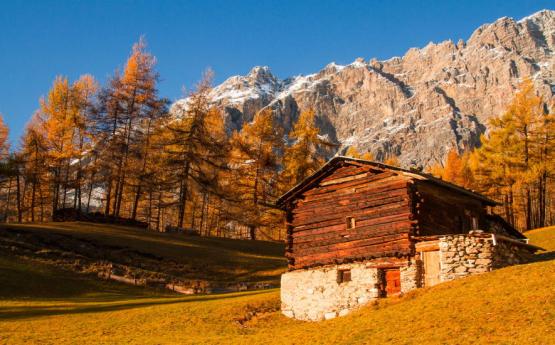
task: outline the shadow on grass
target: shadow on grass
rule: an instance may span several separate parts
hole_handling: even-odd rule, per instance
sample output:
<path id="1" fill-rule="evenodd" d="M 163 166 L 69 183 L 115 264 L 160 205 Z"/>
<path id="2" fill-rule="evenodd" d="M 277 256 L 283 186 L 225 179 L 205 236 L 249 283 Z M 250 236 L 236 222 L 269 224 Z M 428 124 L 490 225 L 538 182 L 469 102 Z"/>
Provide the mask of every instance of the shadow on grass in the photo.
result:
<path id="1" fill-rule="evenodd" d="M 69 301 L 69 305 L 55 306 L 57 305 L 41 306 L 34 305 L 26 306 L 0 307 L 0 320 L 17 320 L 29 318 L 50 316 L 106 312 L 119 311 L 160 305 L 183 304 L 194 302 L 203 302 L 208 301 L 223 300 L 266 293 L 271 290 L 263 290 L 259 291 L 255 291 L 245 294 L 222 294 L 206 296 L 192 297 L 144 298 L 144 301 L 138 300 L 138 301 L 119 303 L 116 300 L 114 303 L 95 305 L 80 305 L 73 300 Z"/>
<path id="2" fill-rule="evenodd" d="M 549 251 L 551 252 L 547 252 L 536 254 L 534 260 L 533 258 L 533 262 L 539 262 L 555 260 L 555 251 Z"/>

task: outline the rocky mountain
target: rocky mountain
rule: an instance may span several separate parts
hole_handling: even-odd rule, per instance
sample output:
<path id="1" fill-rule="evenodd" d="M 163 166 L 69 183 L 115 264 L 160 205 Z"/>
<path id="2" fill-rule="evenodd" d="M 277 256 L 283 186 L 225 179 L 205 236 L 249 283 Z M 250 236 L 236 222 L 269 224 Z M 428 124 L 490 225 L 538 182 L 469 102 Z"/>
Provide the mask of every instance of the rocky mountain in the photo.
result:
<path id="1" fill-rule="evenodd" d="M 341 144 L 340 151 L 353 144 L 362 152 L 371 151 L 378 160 L 391 155 L 397 155 L 403 165 L 417 164 L 426 165 L 442 160 L 451 148 L 462 150 L 479 145 L 479 136 L 486 131 L 489 117 L 502 114 L 522 78 L 530 77 L 545 100 L 554 99 L 555 90 L 555 11 L 543 10 L 518 21 L 504 17 L 478 28 L 467 41 L 430 43 L 422 49 L 410 48 L 404 56 L 383 61 L 358 59 L 349 65 L 329 64 L 317 73 L 281 80 L 272 74 L 268 67 L 254 67 L 247 76 L 234 76 L 214 88 L 211 94 L 213 103 L 223 109 L 229 129 L 240 129 L 244 122 L 251 121 L 256 112 L 266 107 L 272 108 L 284 129 L 289 130 L 302 109 L 313 108 L 317 113 L 319 126 L 325 135 Z M 178 112 L 182 104 L 187 103 L 185 99 L 176 102 L 171 110 Z"/>

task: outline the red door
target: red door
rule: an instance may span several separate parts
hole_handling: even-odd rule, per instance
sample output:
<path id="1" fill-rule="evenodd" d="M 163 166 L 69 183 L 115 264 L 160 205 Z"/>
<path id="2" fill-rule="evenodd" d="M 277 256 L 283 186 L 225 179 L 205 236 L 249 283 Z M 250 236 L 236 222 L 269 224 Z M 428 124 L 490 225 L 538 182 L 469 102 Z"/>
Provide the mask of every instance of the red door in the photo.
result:
<path id="1" fill-rule="evenodd" d="M 401 292 L 400 271 L 399 269 L 391 269 L 385 271 L 385 279 L 386 285 L 385 289 L 386 293 L 386 296 L 390 296 L 398 294 Z"/>

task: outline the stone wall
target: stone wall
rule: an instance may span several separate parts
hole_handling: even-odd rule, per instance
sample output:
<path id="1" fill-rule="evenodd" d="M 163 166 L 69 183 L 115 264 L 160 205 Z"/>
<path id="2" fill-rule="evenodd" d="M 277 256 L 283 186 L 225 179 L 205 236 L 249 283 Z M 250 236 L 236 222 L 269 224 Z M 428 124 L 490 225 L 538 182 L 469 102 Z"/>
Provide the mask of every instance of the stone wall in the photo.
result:
<path id="1" fill-rule="evenodd" d="M 447 281 L 473 274 L 491 271 L 492 267 L 493 249 L 493 245 L 491 238 L 479 237 L 473 237 L 465 235 L 453 235 L 440 238 L 439 242 L 440 258 L 440 281 Z"/>
<path id="2" fill-rule="evenodd" d="M 316 321 L 346 315 L 350 310 L 367 303 L 373 299 L 378 298 L 379 291 L 377 286 L 378 282 L 378 269 L 368 267 L 368 263 L 354 263 L 342 265 L 335 265 L 312 269 L 291 271 L 282 275 L 281 282 L 281 293 L 282 311 L 284 315 L 301 320 Z M 351 281 L 338 283 L 338 270 L 351 269 Z"/>
<path id="3" fill-rule="evenodd" d="M 401 292 L 404 293 L 422 287 L 422 262 L 412 257 L 407 266 L 400 267 L 401 288 Z"/>
<path id="4" fill-rule="evenodd" d="M 439 239 L 440 261 L 441 270 L 440 277 L 441 281 L 447 281 L 474 274 L 488 272 L 494 269 L 516 264 L 529 262 L 533 256 L 533 252 L 524 245 L 515 243 L 499 236 L 493 237 L 487 233 L 480 233 L 473 235 L 452 235 L 443 237 Z"/>
<path id="5" fill-rule="evenodd" d="M 533 259 L 534 252 L 520 245 L 498 238 L 496 244 L 493 257 L 492 262 L 493 269 L 505 267 L 511 265 L 521 264 L 529 262 Z"/>

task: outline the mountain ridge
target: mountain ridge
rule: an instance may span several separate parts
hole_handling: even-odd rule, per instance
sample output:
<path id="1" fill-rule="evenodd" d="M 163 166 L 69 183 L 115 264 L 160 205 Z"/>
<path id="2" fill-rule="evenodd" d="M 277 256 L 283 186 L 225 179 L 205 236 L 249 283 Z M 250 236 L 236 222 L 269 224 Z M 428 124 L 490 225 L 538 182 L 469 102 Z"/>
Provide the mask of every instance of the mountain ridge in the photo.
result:
<path id="1" fill-rule="evenodd" d="M 246 76 L 234 76 L 214 87 L 210 95 L 213 104 L 223 110 L 227 127 L 231 130 L 239 130 L 245 122 L 250 122 L 257 111 L 267 107 L 273 109 L 280 125 L 289 130 L 302 109 L 313 108 L 317 114 L 317 122 L 323 135 L 340 144 L 340 152 L 353 145 L 360 151 L 371 151 L 378 160 L 394 155 L 398 156 L 402 165 L 428 165 L 441 162 L 449 151 L 454 148 L 461 152 L 479 145 L 479 136 L 486 132 L 489 118 L 502 114 L 519 82 L 525 78 L 531 78 L 545 101 L 552 100 L 555 92 L 555 10 L 542 10 L 519 20 L 503 17 L 490 24 L 483 24 L 475 30 L 467 41 L 459 40 L 456 44 L 451 40 L 435 43 L 431 42 L 422 48 L 409 48 L 403 56 L 383 60 L 359 58 L 347 66 L 331 62 L 316 73 L 278 79 L 267 66 L 255 66 Z M 171 111 L 177 114 L 186 98 L 173 104 Z"/>

